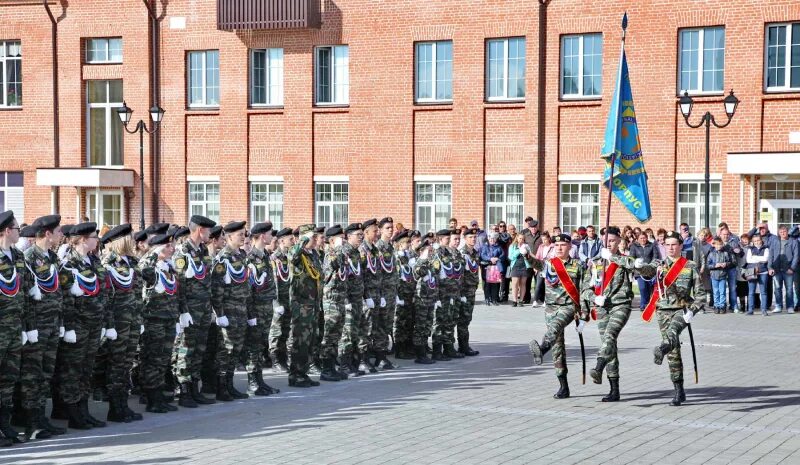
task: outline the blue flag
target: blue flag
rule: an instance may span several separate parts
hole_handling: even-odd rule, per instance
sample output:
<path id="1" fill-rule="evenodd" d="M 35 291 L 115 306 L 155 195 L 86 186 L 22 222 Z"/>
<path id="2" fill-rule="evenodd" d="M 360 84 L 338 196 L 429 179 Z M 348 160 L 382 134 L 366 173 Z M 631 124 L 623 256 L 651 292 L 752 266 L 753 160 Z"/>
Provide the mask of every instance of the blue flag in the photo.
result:
<path id="1" fill-rule="evenodd" d="M 606 159 L 603 182 L 632 214 L 642 223 L 651 218 L 651 210 L 646 175 L 639 137 L 626 57 L 623 49 L 618 77 L 609 112 L 601 156 Z M 614 160 L 613 185 L 609 186 L 611 163 L 611 156 L 616 153 Z"/>

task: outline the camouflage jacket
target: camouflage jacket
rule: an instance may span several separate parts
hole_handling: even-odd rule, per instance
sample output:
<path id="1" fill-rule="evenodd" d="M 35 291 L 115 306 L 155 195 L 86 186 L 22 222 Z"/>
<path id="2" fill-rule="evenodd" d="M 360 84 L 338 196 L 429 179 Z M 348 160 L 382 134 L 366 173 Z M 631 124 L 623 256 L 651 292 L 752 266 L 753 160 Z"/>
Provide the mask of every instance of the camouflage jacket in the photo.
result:
<path id="1" fill-rule="evenodd" d="M 248 261 L 243 249 L 233 250 L 227 244 L 218 254 L 214 261 L 214 267 L 212 273 L 212 306 L 218 317 L 224 316 L 231 312 L 239 312 L 243 314 L 247 312 L 246 306 L 251 294 L 251 287 L 248 279 Z"/>
<path id="2" fill-rule="evenodd" d="M 32 284 L 32 277 L 26 268 L 23 253 L 13 246 L 10 250 L 10 258 L 0 249 L 0 319 L 12 318 L 19 319 L 22 329 L 28 331 L 37 328 L 28 326 L 32 322 L 28 314 L 28 309 L 26 303 L 26 296 Z"/>
<path id="3" fill-rule="evenodd" d="M 409 296 L 415 293 L 417 285 L 417 279 L 414 275 L 413 268 L 416 262 L 416 258 L 414 258 L 410 251 L 406 250 L 407 251 L 398 251 L 396 254 L 396 265 L 398 280 L 398 294 L 401 296 Z M 405 297 L 399 297 L 402 299 Z"/>
<path id="4" fill-rule="evenodd" d="M 349 303 L 348 292 L 348 286 L 349 268 L 342 250 L 343 246 L 336 247 L 330 246 L 326 249 L 323 262 L 324 296 L 326 301 L 345 304 Z"/>
<path id="5" fill-rule="evenodd" d="M 212 259 L 205 244 L 195 247 L 191 240 L 188 239 L 178 246 L 173 257 L 179 286 L 184 296 L 181 300 L 180 313 L 193 313 L 196 317 L 208 311 L 212 295 L 211 291 L 212 281 Z"/>
<path id="6" fill-rule="evenodd" d="M 288 259 L 286 253 L 278 249 L 270 257 L 272 263 L 276 285 L 277 294 L 277 299 L 284 304 L 288 305 L 290 298 L 290 281 L 291 277 Z"/>
<path id="7" fill-rule="evenodd" d="M 578 298 L 579 302 L 574 302 L 567 292 L 557 275 L 551 263 L 551 260 L 545 260 L 531 259 L 535 268 L 541 269 L 544 274 L 545 292 L 545 302 L 547 311 L 570 310 L 579 310 L 581 319 L 588 319 L 590 310 L 588 303 L 583 296 L 582 287 L 585 282 L 584 276 L 586 269 L 577 258 L 570 258 L 563 264 L 578 293 Z"/>
<path id="8" fill-rule="evenodd" d="M 293 302 L 297 302 L 303 304 L 315 303 L 319 297 L 322 268 L 317 258 L 317 254 L 311 251 L 302 248 L 300 243 L 293 246 L 289 254 L 289 258 L 291 270 L 291 292 L 290 297 Z"/>
<path id="9" fill-rule="evenodd" d="M 106 298 L 106 274 L 99 260 L 93 254 L 83 257 L 73 250 L 64 257 L 59 274 L 63 298 L 62 309 L 62 321 L 66 330 L 75 329 L 74 325 L 80 320 L 100 319 L 104 322 L 113 321 L 113 315 L 109 316 L 110 311 L 105 308 Z"/>
<path id="10" fill-rule="evenodd" d="M 49 250 L 44 250 L 34 244 L 24 252 L 25 263 L 31 274 L 32 282 L 29 288 L 38 287 L 38 299 L 33 297 L 30 291 L 23 288 L 28 299 L 25 325 L 29 330 L 36 329 L 35 322 L 39 319 L 51 319 L 60 318 L 61 314 L 63 298 L 61 289 L 59 287 L 59 273 L 60 261 L 55 253 Z"/>
<path id="11" fill-rule="evenodd" d="M 439 276 L 437 276 L 439 283 L 441 300 L 448 299 L 458 299 L 461 295 L 461 276 L 464 270 L 463 263 L 454 256 L 448 247 L 440 247 L 433 251 L 433 257 L 434 267 Z"/>
<path id="12" fill-rule="evenodd" d="M 690 310 L 695 314 L 704 309 L 706 298 L 706 292 L 702 284 L 702 278 L 699 268 L 696 263 L 690 260 L 680 272 L 676 281 L 663 292 L 656 304 L 656 310 L 661 311 L 674 311 L 686 309 Z M 657 276 L 659 284 L 663 281 L 675 261 L 668 257 L 660 260 L 656 260 L 642 266 L 641 273 L 646 276 Z"/>
<path id="13" fill-rule="evenodd" d="M 382 279 L 379 260 L 379 252 L 375 244 L 369 244 L 365 239 L 361 244 L 359 248 L 362 257 L 362 261 L 365 265 L 362 270 L 364 278 L 364 299 L 372 298 L 377 308 L 379 300 L 380 300 Z"/>
<path id="14" fill-rule="evenodd" d="M 479 284 L 480 278 L 480 261 L 479 252 L 470 246 L 465 246 L 461 254 L 464 265 L 463 277 L 461 283 L 462 295 L 469 295 L 474 294 Z"/>
<path id="15" fill-rule="evenodd" d="M 435 302 L 440 300 L 439 275 L 438 261 L 427 258 L 417 258 L 413 266 L 413 275 L 417 281 L 416 292 L 416 297 L 426 306 L 433 305 Z"/>
<path id="16" fill-rule="evenodd" d="M 359 249 L 346 242 L 342 246 L 341 253 L 348 273 L 347 280 L 348 298 L 350 303 L 363 301 L 365 293 L 364 272 L 365 263 L 363 258 Z"/>
<path id="17" fill-rule="evenodd" d="M 381 296 L 393 296 L 397 294 L 398 280 L 399 276 L 397 271 L 395 251 L 391 241 L 385 241 L 381 239 L 376 242 L 376 247 L 378 251 L 378 261 L 381 277 Z"/>
<path id="18" fill-rule="evenodd" d="M 615 255 L 609 260 L 618 266 L 610 282 L 602 293 L 606 298 L 603 308 L 608 309 L 619 306 L 625 306 L 630 307 L 633 297 L 632 283 L 634 272 L 634 257 Z M 589 259 L 587 263 L 587 269 L 584 275 L 584 281 L 581 287 L 583 300 L 586 300 L 588 307 L 593 308 L 597 307 L 594 302 L 595 295 L 601 290 L 604 277 L 604 267 L 606 270 L 609 264 L 598 255 L 595 259 Z"/>
<path id="19" fill-rule="evenodd" d="M 142 311 L 142 284 L 141 273 L 137 270 L 138 260 L 129 256 L 123 257 L 112 252 L 103 255 L 101 262 L 108 276 L 108 292 L 107 305 L 114 319 L 130 323 L 138 321 Z M 106 328 L 115 328 L 116 321 L 108 321 Z"/>
<path id="20" fill-rule="evenodd" d="M 269 258 L 265 252 L 254 247 L 247 256 L 249 272 L 249 281 L 252 288 L 251 295 L 251 302 L 255 305 L 271 305 L 273 301 L 277 298 L 277 289 L 273 272 L 273 268 Z"/>
<path id="21" fill-rule="evenodd" d="M 143 313 L 145 317 L 167 320 L 176 320 L 181 306 L 179 301 L 182 297 L 182 292 L 180 288 L 175 269 L 170 260 L 160 261 L 157 254 L 151 252 L 142 257 L 139 263 L 139 269 L 143 283 Z"/>

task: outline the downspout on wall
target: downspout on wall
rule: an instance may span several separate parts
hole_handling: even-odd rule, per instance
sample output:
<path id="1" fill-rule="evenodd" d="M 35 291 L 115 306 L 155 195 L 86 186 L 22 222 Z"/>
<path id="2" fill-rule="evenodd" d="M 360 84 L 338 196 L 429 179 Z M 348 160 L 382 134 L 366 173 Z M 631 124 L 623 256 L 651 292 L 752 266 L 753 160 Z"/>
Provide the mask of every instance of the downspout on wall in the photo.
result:
<path id="1" fill-rule="evenodd" d="M 546 81 L 547 37 L 547 7 L 551 0 L 539 0 L 539 26 L 538 61 L 538 79 L 537 138 L 537 203 L 536 207 L 537 215 L 537 220 L 544 225 L 545 191 L 545 184 L 544 180 L 545 168 L 546 146 Z"/>
<path id="2" fill-rule="evenodd" d="M 43 0 L 43 4 L 51 22 L 51 36 L 52 58 L 53 76 L 52 74 L 53 97 L 53 168 L 60 168 L 60 148 L 59 115 L 59 94 L 58 71 L 58 45 L 57 41 L 58 35 L 58 20 L 54 17 L 47 0 Z M 52 203 L 51 210 L 53 214 L 59 214 L 59 187 L 54 187 L 52 191 Z"/>
<path id="3" fill-rule="evenodd" d="M 159 40 L 160 38 L 159 19 L 156 13 L 156 0 L 142 0 L 148 11 L 148 15 L 150 19 L 150 29 L 151 35 L 150 39 L 151 73 L 150 79 L 151 97 L 151 102 L 150 107 L 156 106 L 160 106 L 160 67 Z M 157 131 L 150 135 L 151 171 L 151 186 L 152 204 L 151 217 L 153 222 L 158 221 L 159 215 L 159 195 L 160 173 L 159 169 L 160 163 L 160 131 Z"/>

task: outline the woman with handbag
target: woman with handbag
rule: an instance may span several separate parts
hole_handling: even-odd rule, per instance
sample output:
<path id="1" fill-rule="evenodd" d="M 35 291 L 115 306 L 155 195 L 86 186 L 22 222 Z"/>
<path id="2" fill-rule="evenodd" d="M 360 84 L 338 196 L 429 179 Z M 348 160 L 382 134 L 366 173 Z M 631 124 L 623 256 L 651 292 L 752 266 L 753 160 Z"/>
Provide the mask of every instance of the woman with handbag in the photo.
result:
<path id="1" fill-rule="evenodd" d="M 752 315 L 754 308 L 754 302 L 756 286 L 758 286 L 760 297 L 760 308 L 763 316 L 768 316 L 767 307 L 766 289 L 768 276 L 767 264 L 769 260 L 769 248 L 764 244 L 760 235 L 756 234 L 752 236 L 752 245 L 747 249 L 746 256 L 746 260 L 745 277 L 748 282 L 749 293 L 748 294 L 748 306 L 747 315 Z"/>
<path id="2" fill-rule="evenodd" d="M 509 248 L 509 274 L 511 278 L 511 296 L 513 300 L 513 307 L 521 306 L 520 302 L 524 296 L 528 271 L 532 266 L 529 259 L 533 257 L 522 234 L 517 234 Z"/>
<path id="3" fill-rule="evenodd" d="M 488 239 L 488 243 L 483 245 L 480 252 L 481 264 L 483 276 L 485 301 L 487 305 L 498 305 L 499 297 L 499 292 L 502 282 L 505 269 L 504 265 L 505 253 L 502 248 L 498 243 L 498 233 L 494 232 L 489 234 Z"/>

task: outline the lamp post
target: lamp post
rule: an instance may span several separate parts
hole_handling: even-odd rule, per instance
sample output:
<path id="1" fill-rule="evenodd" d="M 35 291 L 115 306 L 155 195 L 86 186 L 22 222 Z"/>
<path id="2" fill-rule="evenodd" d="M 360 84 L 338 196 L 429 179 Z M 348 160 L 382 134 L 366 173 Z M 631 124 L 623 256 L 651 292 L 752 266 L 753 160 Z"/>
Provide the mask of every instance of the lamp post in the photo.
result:
<path id="1" fill-rule="evenodd" d="M 140 171 L 140 230 L 145 230 L 144 207 L 144 166 L 143 143 L 143 135 L 146 131 L 149 135 L 155 133 L 159 128 L 165 112 L 161 107 L 154 105 L 150 110 L 150 117 L 153 123 L 152 128 L 148 129 L 144 120 L 139 120 L 133 130 L 129 130 L 128 127 L 133 112 L 123 100 L 123 106 L 117 110 L 120 119 L 124 127 L 126 132 L 130 134 L 139 133 Z"/>
<path id="2" fill-rule="evenodd" d="M 704 114 L 699 122 L 693 125 L 689 121 L 693 105 L 693 100 L 686 91 L 679 101 L 680 110 L 687 125 L 692 128 L 698 128 L 705 125 L 705 226 L 710 229 L 710 129 L 712 124 L 718 128 L 723 128 L 729 125 L 735 113 L 739 102 L 732 89 L 728 96 L 723 100 L 724 108 L 728 120 L 723 124 L 718 124 L 712 114 L 708 111 Z"/>

